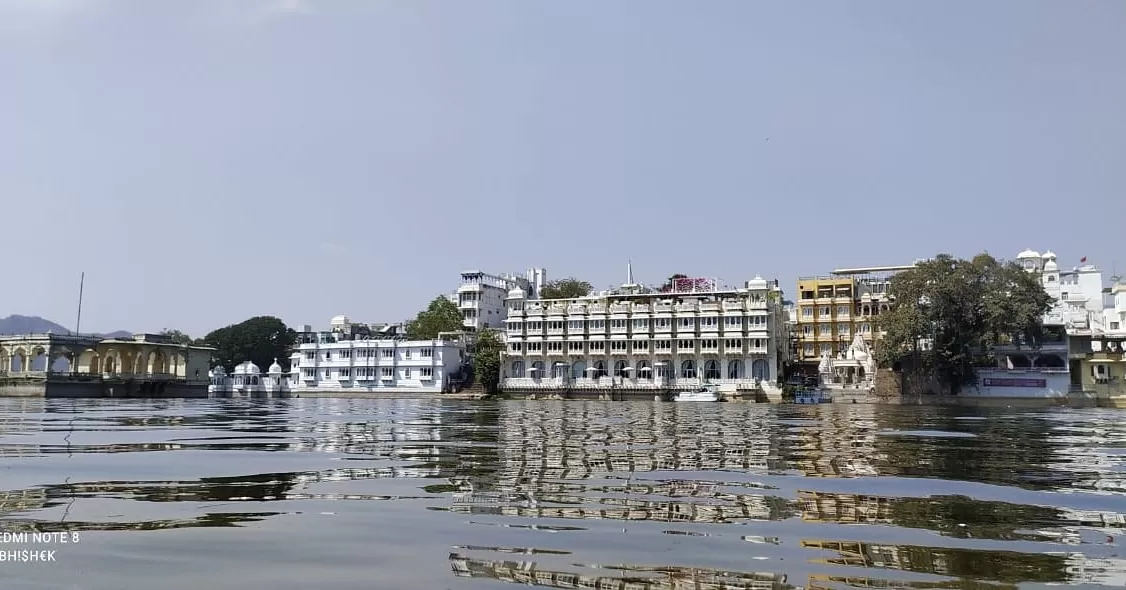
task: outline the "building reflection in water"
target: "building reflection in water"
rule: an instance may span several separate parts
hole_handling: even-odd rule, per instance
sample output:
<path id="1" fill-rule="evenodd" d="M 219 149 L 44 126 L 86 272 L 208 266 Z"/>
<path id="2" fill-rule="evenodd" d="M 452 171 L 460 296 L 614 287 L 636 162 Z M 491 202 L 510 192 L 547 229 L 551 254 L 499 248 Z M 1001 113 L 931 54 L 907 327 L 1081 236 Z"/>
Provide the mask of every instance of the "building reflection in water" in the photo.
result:
<path id="1" fill-rule="evenodd" d="M 1126 563 L 1101 547 L 1090 548 L 1092 532 L 1122 533 L 1123 514 L 1111 511 L 1089 511 L 973 498 L 958 494 L 906 497 L 820 491 L 813 482 L 790 498 L 745 476 L 782 477 L 923 477 L 1043 490 L 1064 488 L 1110 489 L 1090 482 L 1092 471 L 1082 464 L 1067 470 L 1067 457 L 1077 457 L 1095 447 L 1110 448 L 1126 430 L 1110 428 L 1067 439 L 1052 436 L 1055 426 L 1040 417 L 972 419 L 963 409 L 928 408 L 921 411 L 871 406 L 765 408 L 752 406 L 717 409 L 668 404 L 573 403 L 508 404 L 500 418 L 498 470 L 482 477 L 454 480 L 451 512 L 501 517 L 500 526 L 536 527 L 519 522 L 546 521 L 538 527 L 550 530 L 560 520 L 646 521 L 708 525 L 783 521 L 796 534 L 789 540 L 810 554 L 798 570 L 809 588 L 875 587 L 892 588 L 1014 588 L 1023 583 L 1092 583 L 1119 587 L 1126 579 Z M 601 572 L 573 571 L 548 563 L 491 559 L 455 551 L 450 557 L 454 574 L 551 587 L 664 588 L 786 588 L 785 575 L 686 568 L 630 568 L 632 576 L 602 576 Z M 869 542 L 865 528 L 847 528 L 857 540 L 800 538 L 803 525 L 878 525 L 935 532 L 954 539 L 1021 542 L 1020 551 Z M 886 575 L 843 576 L 829 572 L 843 568 L 904 572 L 937 580 L 895 579 Z M 706 536 L 730 534 L 698 529 L 665 533 Z M 786 540 L 740 535 L 743 540 L 787 545 Z M 1122 478 L 1107 468 L 1099 476 Z"/>
<path id="2" fill-rule="evenodd" d="M 796 587 L 787 583 L 784 574 L 736 572 L 699 568 L 675 567 L 638 567 L 596 568 L 626 570 L 635 575 L 593 575 L 539 568 L 536 562 L 471 559 L 451 552 L 450 558 L 451 568 L 456 576 L 491 578 L 499 581 L 552 588 L 592 588 L 612 590 L 790 590 Z"/>
<path id="3" fill-rule="evenodd" d="M 222 404 L 140 403 L 134 406 L 94 404 L 77 413 L 68 404 L 34 403 L 24 415 L 0 414 L 0 458 L 22 460 L 56 454 L 207 451 L 275 453 L 302 464 L 300 471 L 238 463 L 234 476 L 171 480 L 58 483 L 0 493 L 0 530 L 149 530 L 163 528 L 241 526 L 282 513 L 268 509 L 274 501 L 428 499 L 428 507 L 519 534 L 567 531 L 553 538 L 572 547 L 522 548 L 475 547 L 481 527 L 471 527 L 449 558 L 454 574 L 553 587 L 794 589 L 798 579 L 808 588 L 1013 588 L 1029 582 L 1126 586 L 1126 566 L 1105 539 L 1123 537 L 1126 510 L 1091 498 L 1121 499 L 1126 472 L 1126 422 L 1103 412 L 1004 413 L 960 408 L 572 402 L 489 402 L 312 400 L 226 401 Z M 580 564 L 557 556 L 583 545 L 590 528 L 614 523 L 630 523 L 631 542 L 660 544 L 644 531 L 675 535 L 683 550 L 675 555 L 679 565 Z M 175 518 L 82 520 L 80 506 L 87 499 L 181 504 Z M 385 495 L 379 486 L 338 486 L 334 483 L 418 478 L 416 496 Z M 880 482 L 926 477 L 925 497 L 893 497 Z M 888 531 L 919 538 L 917 543 L 887 542 Z M 545 554 L 534 561 L 510 561 L 512 553 Z M 230 474 L 229 455 L 210 454 Z M 750 551 L 764 562 L 745 567 Z M 641 527 L 640 522 L 667 523 L 656 529 Z M 63 520 L 57 514 L 73 504 L 76 508 Z M 696 551 L 705 544 L 719 555 Z M 233 512 L 214 512 L 220 502 Z M 145 439 L 120 434 L 144 432 Z"/>

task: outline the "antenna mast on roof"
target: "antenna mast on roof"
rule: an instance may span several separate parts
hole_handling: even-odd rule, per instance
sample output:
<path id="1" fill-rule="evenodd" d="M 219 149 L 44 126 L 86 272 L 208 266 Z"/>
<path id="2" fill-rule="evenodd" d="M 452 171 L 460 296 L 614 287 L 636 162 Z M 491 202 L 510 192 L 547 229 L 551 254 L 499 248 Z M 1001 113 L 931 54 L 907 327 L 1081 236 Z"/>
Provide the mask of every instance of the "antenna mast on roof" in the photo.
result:
<path id="1" fill-rule="evenodd" d="M 84 284 L 84 272 L 82 272 L 80 279 L 80 287 L 78 303 L 76 325 L 75 330 L 76 336 L 81 334 L 80 330 L 81 314 L 83 294 Z"/>

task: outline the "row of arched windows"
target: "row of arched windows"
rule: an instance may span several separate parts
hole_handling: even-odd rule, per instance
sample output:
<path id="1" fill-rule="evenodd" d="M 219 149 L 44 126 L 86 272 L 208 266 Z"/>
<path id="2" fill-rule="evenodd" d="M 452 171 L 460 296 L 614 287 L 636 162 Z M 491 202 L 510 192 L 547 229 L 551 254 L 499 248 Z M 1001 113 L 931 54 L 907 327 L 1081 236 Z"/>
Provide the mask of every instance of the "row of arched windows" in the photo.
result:
<path id="1" fill-rule="evenodd" d="M 634 367 L 624 360 L 619 360 L 614 363 L 612 372 L 608 372 L 604 361 L 598 360 L 588 367 L 585 362 L 579 361 L 571 364 L 563 363 L 554 363 L 549 367 L 542 361 L 532 361 L 528 367 L 523 361 L 516 360 L 512 363 L 511 377 L 518 378 L 570 377 L 575 379 L 584 378 L 598 378 L 610 375 L 621 378 L 659 378 L 671 376 L 668 365 L 660 362 L 653 364 L 646 360 L 638 361 Z M 746 365 L 742 359 L 727 360 L 725 371 L 722 361 L 708 360 L 699 365 L 692 359 L 681 361 L 676 377 L 683 378 L 695 378 L 700 377 L 706 380 L 730 379 L 735 380 L 747 378 Z M 750 377 L 759 380 L 770 380 L 769 363 L 764 359 L 756 359 L 751 364 Z"/>

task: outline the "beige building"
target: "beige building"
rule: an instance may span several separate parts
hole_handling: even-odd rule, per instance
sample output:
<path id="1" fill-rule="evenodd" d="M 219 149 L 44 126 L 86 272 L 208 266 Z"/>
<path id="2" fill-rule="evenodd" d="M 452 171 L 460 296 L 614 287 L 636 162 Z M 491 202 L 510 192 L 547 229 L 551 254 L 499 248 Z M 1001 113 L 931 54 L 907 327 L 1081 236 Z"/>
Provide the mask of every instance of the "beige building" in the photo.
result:
<path id="1" fill-rule="evenodd" d="M 90 397 L 131 396 L 206 397 L 212 348 L 177 344 L 162 335 L 137 333 L 132 339 L 108 339 L 87 335 L 58 335 L 49 333 L 0 337 L 0 396 Z"/>
<path id="2" fill-rule="evenodd" d="M 797 343 L 795 360 L 812 373 L 824 355 L 836 358 L 846 354 L 857 335 L 861 335 L 870 348 L 879 337 L 877 317 L 890 308 L 887 293 L 891 278 L 897 273 L 911 268 L 915 265 L 836 269 L 826 276 L 799 277 L 797 286 L 795 336 Z"/>

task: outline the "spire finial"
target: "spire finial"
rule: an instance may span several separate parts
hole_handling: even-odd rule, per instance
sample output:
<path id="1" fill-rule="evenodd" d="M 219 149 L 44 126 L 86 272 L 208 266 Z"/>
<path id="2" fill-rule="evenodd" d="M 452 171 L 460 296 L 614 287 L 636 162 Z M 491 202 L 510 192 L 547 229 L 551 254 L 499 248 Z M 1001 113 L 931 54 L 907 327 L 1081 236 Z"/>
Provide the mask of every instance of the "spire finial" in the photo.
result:
<path id="1" fill-rule="evenodd" d="M 634 284 L 634 280 L 632 268 L 632 259 L 630 258 L 627 263 L 627 284 L 632 285 Z"/>

